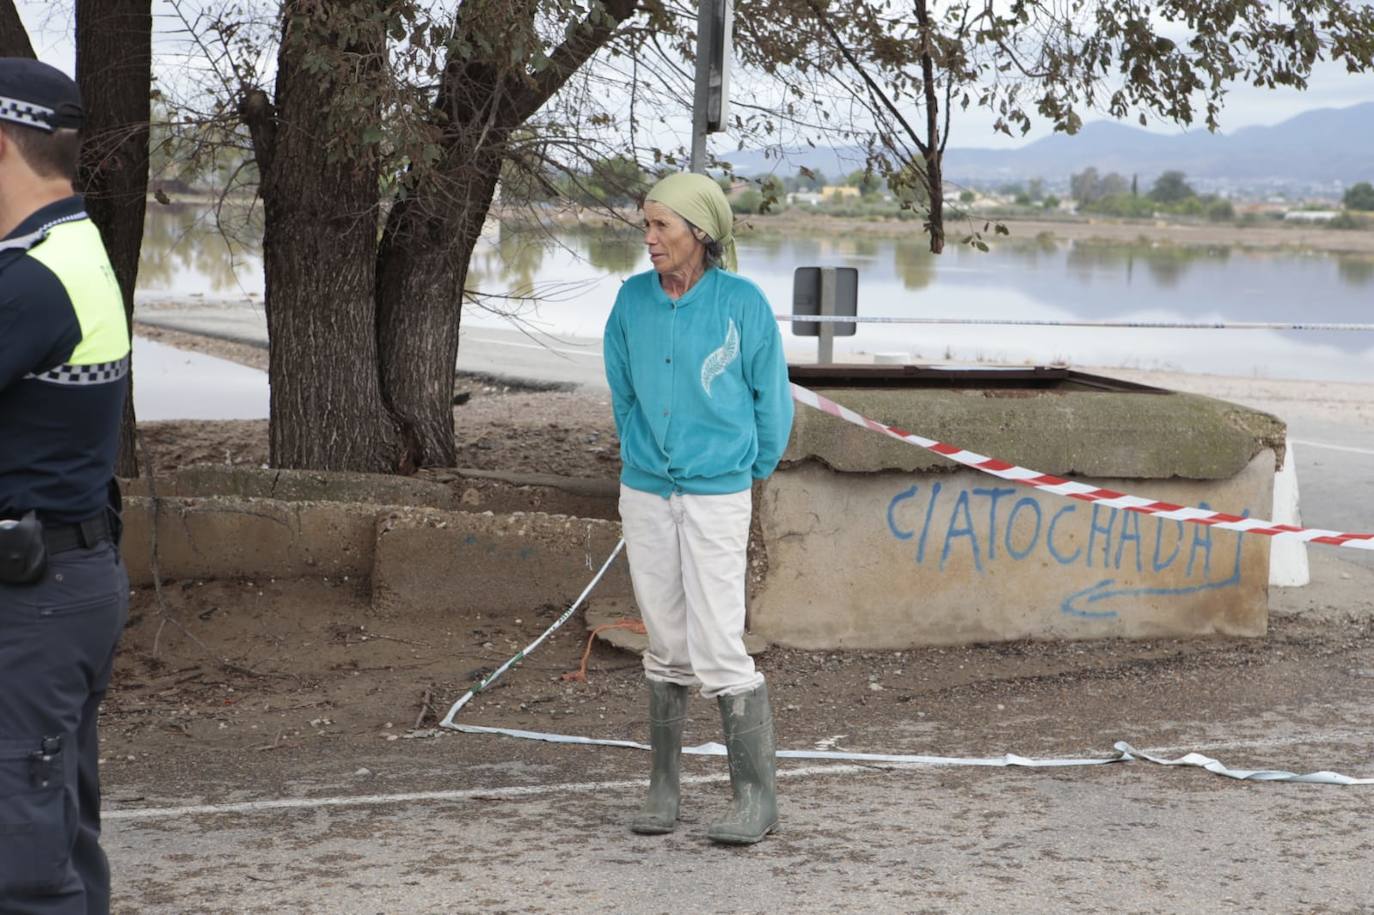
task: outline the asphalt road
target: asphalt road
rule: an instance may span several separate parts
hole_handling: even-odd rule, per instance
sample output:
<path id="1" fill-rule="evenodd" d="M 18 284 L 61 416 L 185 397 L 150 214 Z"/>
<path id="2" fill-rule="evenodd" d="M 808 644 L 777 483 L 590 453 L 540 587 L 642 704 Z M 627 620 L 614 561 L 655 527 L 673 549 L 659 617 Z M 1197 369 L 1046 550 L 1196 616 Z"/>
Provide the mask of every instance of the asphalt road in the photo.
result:
<path id="1" fill-rule="evenodd" d="M 715 848 L 702 837 L 710 808 L 724 799 L 721 781 L 685 785 L 688 812 L 677 833 L 664 837 L 634 836 L 624 826 L 638 803 L 640 779 L 596 780 L 605 762 L 591 753 L 565 749 L 566 758 L 542 767 L 549 782 L 516 785 L 527 793 L 477 788 L 464 797 L 240 814 L 206 814 L 110 822 L 106 840 L 127 912 L 344 913 L 554 912 L 558 913 L 1155 912 L 1371 912 L 1369 867 L 1374 788 L 1250 785 L 1136 764 L 1058 771 L 870 770 L 835 767 L 830 775 L 785 767 L 780 784 L 784 820 L 779 832 L 753 849 Z M 432 789 L 468 781 L 455 757 L 448 778 L 435 777 Z M 487 772 L 474 781 L 503 782 L 533 773 Z M 1307 744 L 1339 758 L 1354 748 L 1328 742 Z"/>
<path id="2" fill-rule="evenodd" d="M 458 369 L 465 372 L 558 384 L 567 384 L 601 390 L 606 388 L 601 360 L 600 341 L 527 334 L 519 330 L 501 327 L 487 327 L 469 323 L 460 330 Z M 266 317 L 261 303 L 246 302 L 181 302 L 174 305 L 140 306 L 135 315 L 137 321 L 174 330 L 265 346 L 267 342 Z"/>

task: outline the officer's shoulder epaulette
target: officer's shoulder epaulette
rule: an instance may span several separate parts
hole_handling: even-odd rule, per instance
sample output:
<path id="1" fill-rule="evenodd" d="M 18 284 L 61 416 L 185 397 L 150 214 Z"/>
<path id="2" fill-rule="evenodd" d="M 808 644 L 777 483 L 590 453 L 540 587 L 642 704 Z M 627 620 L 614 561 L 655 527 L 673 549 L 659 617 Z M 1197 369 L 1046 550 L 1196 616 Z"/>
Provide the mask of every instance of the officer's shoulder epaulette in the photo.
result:
<path id="1" fill-rule="evenodd" d="M 31 249 L 47 238 L 49 226 L 45 226 L 34 232 L 10 239 L 0 240 L 0 253 L 11 251 L 26 251 Z"/>
<path id="2" fill-rule="evenodd" d="M 29 251 L 48 238 L 50 231 L 56 227 L 63 224 L 88 219 L 88 214 L 83 211 L 57 218 L 41 226 L 33 232 L 13 238 L 0 241 L 0 253 L 11 251 Z"/>

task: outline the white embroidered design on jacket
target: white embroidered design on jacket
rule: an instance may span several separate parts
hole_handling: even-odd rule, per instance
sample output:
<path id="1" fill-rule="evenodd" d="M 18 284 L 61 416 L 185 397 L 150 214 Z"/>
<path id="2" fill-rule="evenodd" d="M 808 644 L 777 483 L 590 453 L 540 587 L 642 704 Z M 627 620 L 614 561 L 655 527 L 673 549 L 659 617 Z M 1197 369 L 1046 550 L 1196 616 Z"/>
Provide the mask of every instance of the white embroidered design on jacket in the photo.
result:
<path id="1" fill-rule="evenodd" d="M 708 397 L 712 396 L 711 387 L 714 380 L 726 371 L 727 367 L 739 356 L 739 336 L 734 320 L 730 319 L 725 340 L 721 346 L 706 357 L 701 367 L 701 383 Z"/>

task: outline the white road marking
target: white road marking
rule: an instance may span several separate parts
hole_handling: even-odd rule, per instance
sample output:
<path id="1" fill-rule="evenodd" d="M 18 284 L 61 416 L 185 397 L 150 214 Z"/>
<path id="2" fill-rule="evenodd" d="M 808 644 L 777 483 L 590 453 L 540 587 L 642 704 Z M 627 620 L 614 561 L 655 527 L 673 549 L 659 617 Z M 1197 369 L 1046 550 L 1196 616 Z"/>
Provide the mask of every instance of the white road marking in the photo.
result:
<path id="1" fill-rule="evenodd" d="M 1296 439 L 1290 439 L 1293 444 L 1308 447 L 1374 456 L 1374 449 L 1369 449 Z"/>
<path id="2" fill-rule="evenodd" d="M 219 814 L 247 814 L 284 810 L 313 809 L 332 807 L 396 805 L 416 802 L 481 800 L 532 797 L 565 793 L 591 793 L 644 788 L 647 778 L 629 780 L 588 782 L 389 794 L 280 799 L 234 803 L 162 807 L 115 809 L 102 810 L 102 820 L 143 820 Z M 807 767 L 778 769 L 777 778 L 791 778 L 876 771 L 874 766 L 854 765 L 823 765 Z M 681 783 L 699 784 L 729 781 L 728 772 L 719 774 L 681 777 Z"/>
<path id="3" fill-rule="evenodd" d="M 463 336 L 463 342 L 518 348 L 540 350 L 569 355 L 590 358 L 601 359 L 602 355 L 599 350 L 577 349 L 562 348 L 535 343 L 523 342 L 513 342 L 496 338 L 487 338 L 471 336 Z"/>

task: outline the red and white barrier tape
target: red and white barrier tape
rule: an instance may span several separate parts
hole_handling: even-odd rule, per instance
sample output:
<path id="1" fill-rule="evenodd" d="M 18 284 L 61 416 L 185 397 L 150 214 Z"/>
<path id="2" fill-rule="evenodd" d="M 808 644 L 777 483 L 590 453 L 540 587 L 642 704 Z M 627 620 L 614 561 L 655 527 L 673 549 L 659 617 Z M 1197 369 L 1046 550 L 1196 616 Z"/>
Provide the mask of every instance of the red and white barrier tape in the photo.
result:
<path id="1" fill-rule="evenodd" d="M 1263 519 L 1243 517 L 1205 509 L 1151 500 L 1049 475 L 917 435 L 867 418 L 793 382 L 791 388 L 795 400 L 851 423 L 928 450 L 958 463 L 997 477 L 1070 498 L 1168 519 L 1205 525 L 1221 529 L 1374 551 L 1374 533 L 1350 533 L 1275 524 Z"/>
<path id="2" fill-rule="evenodd" d="M 994 318 L 990 319 L 904 316 L 857 316 L 774 314 L 779 322 L 847 324 L 985 326 L 1024 326 L 1159 329 L 1341 331 L 1374 332 L 1374 323 L 1330 322 L 1162 321 L 1019 319 Z"/>

